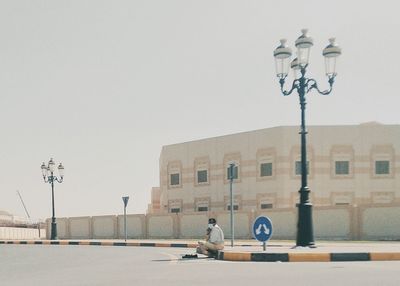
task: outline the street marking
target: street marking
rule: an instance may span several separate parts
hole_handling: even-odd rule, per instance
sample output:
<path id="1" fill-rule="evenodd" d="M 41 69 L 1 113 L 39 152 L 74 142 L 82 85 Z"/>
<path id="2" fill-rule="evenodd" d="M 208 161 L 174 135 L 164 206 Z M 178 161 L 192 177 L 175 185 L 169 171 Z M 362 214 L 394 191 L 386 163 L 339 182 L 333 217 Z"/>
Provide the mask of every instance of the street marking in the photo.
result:
<path id="1" fill-rule="evenodd" d="M 179 259 L 178 257 L 172 254 L 165 252 L 161 252 L 161 254 L 163 254 L 167 256 L 171 259 L 168 264 L 174 265 L 177 264 L 177 263 Z"/>

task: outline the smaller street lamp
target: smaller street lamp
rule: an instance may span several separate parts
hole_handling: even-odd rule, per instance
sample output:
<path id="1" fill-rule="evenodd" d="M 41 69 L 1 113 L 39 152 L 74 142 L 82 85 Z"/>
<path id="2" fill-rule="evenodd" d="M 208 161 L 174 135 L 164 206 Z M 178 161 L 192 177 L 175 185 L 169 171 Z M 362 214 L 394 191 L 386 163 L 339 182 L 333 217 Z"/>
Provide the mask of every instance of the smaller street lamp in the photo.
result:
<path id="1" fill-rule="evenodd" d="M 313 45 L 313 39 L 307 35 L 307 29 L 303 29 L 302 31 L 301 29 L 302 35 L 295 41 L 295 45 L 297 49 L 297 55 L 298 63 L 301 67 L 305 67 L 308 65 L 309 61 L 309 57 L 311 48 Z"/>
<path id="2" fill-rule="evenodd" d="M 292 50 L 286 44 L 287 40 L 285 39 L 281 39 L 280 42 L 281 43 L 274 51 L 275 62 L 276 70 L 277 77 L 281 79 L 286 77 L 288 73 L 289 64 L 292 53 Z"/>
<path id="3" fill-rule="evenodd" d="M 51 232 L 51 240 L 56 240 L 57 238 L 57 230 L 55 214 L 54 193 L 54 182 L 62 183 L 63 182 L 64 174 L 64 167 L 61 162 L 58 166 L 59 177 L 55 176 L 54 174 L 56 167 L 54 160 L 51 158 L 46 167 L 44 161 L 41 166 L 41 167 L 43 178 L 45 183 L 47 183 L 51 184 L 52 194 L 52 211 Z"/>
<path id="4" fill-rule="evenodd" d="M 336 60 L 339 55 L 340 57 L 341 51 L 340 47 L 336 44 L 335 39 L 336 38 L 330 38 L 329 41 L 329 45 L 325 47 L 323 51 L 323 55 L 325 58 L 325 66 L 326 74 L 328 78 L 335 77 L 336 75 Z"/>

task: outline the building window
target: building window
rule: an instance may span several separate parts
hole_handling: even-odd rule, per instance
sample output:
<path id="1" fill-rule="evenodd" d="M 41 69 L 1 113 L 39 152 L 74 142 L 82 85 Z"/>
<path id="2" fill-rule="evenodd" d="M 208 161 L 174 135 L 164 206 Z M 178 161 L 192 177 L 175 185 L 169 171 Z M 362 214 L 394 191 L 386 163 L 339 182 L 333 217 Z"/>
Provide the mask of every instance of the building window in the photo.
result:
<path id="1" fill-rule="evenodd" d="M 261 203 L 260 208 L 263 209 L 272 209 L 273 208 L 273 204 L 271 203 Z"/>
<path id="2" fill-rule="evenodd" d="M 172 213 L 180 213 L 180 208 L 171 208 L 170 211 Z"/>
<path id="3" fill-rule="evenodd" d="M 338 175 L 349 175 L 349 161 L 335 161 L 335 174 Z"/>
<path id="4" fill-rule="evenodd" d="M 257 169 L 257 175 L 256 180 L 259 181 L 263 181 L 273 179 L 275 176 L 275 170 L 276 165 L 274 165 L 276 161 L 276 151 L 274 147 L 270 147 L 268 148 L 258 149 L 256 153 Z"/>
<path id="5" fill-rule="evenodd" d="M 261 163 L 260 166 L 260 175 L 261 177 L 272 176 L 272 163 Z"/>
<path id="6" fill-rule="evenodd" d="M 301 169 L 302 169 L 301 165 L 301 161 L 296 161 L 295 164 L 295 175 L 300 175 L 302 174 Z M 308 160 L 306 166 L 307 170 L 307 174 L 309 174 L 309 162 Z"/>
<path id="7" fill-rule="evenodd" d="M 179 161 L 178 160 L 174 161 L 168 162 L 167 171 L 167 178 L 168 182 L 167 182 L 169 190 L 171 188 L 180 188 L 182 185 L 182 163 Z"/>
<path id="8" fill-rule="evenodd" d="M 194 163 L 194 186 L 199 186 L 208 185 L 210 182 L 210 177 L 209 179 L 210 173 L 210 161 L 208 156 L 202 156 L 204 157 L 199 157 L 195 158 Z"/>
<path id="9" fill-rule="evenodd" d="M 235 211 L 239 210 L 239 206 L 236 204 L 233 205 L 233 210 Z M 227 210 L 230 211 L 231 209 L 231 207 L 229 203 L 227 206 Z"/>
<path id="10" fill-rule="evenodd" d="M 334 204 L 337 206 L 348 206 L 351 204 L 347 202 L 338 202 Z"/>
<path id="11" fill-rule="evenodd" d="M 354 200 L 354 193 L 345 191 L 345 192 L 332 193 L 331 196 L 332 202 L 331 200 L 332 205 L 341 206 L 351 205 Z"/>
<path id="12" fill-rule="evenodd" d="M 350 179 L 354 177 L 354 166 L 355 158 L 353 146 L 349 145 L 332 145 L 330 152 L 330 174 L 332 179 Z"/>
<path id="13" fill-rule="evenodd" d="M 386 175 L 390 174 L 390 170 L 389 168 L 390 166 L 389 161 L 375 161 L 375 174 L 378 175 Z"/>
<path id="14" fill-rule="evenodd" d="M 197 171 L 197 182 L 200 183 L 207 183 L 208 181 L 208 174 L 207 170 L 201 170 Z"/>
<path id="15" fill-rule="evenodd" d="M 197 209 L 198 212 L 208 211 L 208 207 L 206 206 L 199 206 Z"/>
<path id="16" fill-rule="evenodd" d="M 173 173 L 175 174 L 171 174 L 170 177 L 170 182 L 171 186 L 177 185 L 181 184 L 180 183 L 179 173 Z"/>
<path id="17" fill-rule="evenodd" d="M 201 199 L 203 200 L 196 201 L 195 204 L 195 211 L 200 212 L 205 212 L 209 211 L 209 200 Z"/>
<path id="18" fill-rule="evenodd" d="M 233 168 L 233 172 L 232 176 L 233 174 L 232 178 L 234 179 L 238 179 L 238 167 L 236 164 Z M 227 179 L 230 180 L 230 166 L 228 166 L 227 169 Z"/>
<path id="19" fill-rule="evenodd" d="M 371 194 L 372 198 L 372 202 L 375 203 L 381 203 L 379 204 L 386 203 L 392 203 L 394 200 L 394 192 L 372 192 Z"/>

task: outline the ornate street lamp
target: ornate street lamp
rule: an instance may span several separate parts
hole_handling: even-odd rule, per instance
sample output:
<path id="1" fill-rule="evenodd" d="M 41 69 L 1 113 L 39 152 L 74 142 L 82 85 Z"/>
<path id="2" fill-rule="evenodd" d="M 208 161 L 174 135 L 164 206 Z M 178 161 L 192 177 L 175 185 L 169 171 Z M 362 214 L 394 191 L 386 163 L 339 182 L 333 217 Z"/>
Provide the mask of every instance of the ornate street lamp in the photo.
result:
<path id="1" fill-rule="evenodd" d="M 301 128 L 300 132 L 301 136 L 301 187 L 299 191 L 300 195 L 300 202 L 298 206 L 298 217 L 296 246 L 307 246 L 311 247 L 315 246 L 313 233 L 312 210 L 312 205 L 309 198 L 309 190 L 307 182 L 307 177 L 308 173 L 307 166 L 306 139 L 307 131 L 305 121 L 305 112 L 306 102 L 305 95 L 309 92 L 314 89 L 320 94 L 327 95 L 331 93 L 334 80 L 336 76 L 336 59 L 341 54 L 341 50 L 336 44 L 334 38 L 329 39 L 329 45 L 324 49 L 322 54 L 325 58 L 325 62 L 326 74 L 328 78 L 329 88 L 328 90 L 321 91 L 318 87 L 315 79 L 305 77 L 306 69 L 309 63 L 310 50 L 313 45 L 313 39 L 307 35 L 307 30 L 303 28 L 302 35 L 294 42 L 297 49 L 297 56 L 290 64 L 290 59 L 292 55 L 292 51 L 286 44 L 286 40 L 282 39 L 280 45 L 274 50 L 274 54 L 276 66 L 276 72 L 281 87 L 281 91 L 284 96 L 290 95 L 295 89 L 298 92 L 300 101 L 301 111 Z M 285 80 L 288 74 L 289 63 L 295 74 L 295 79 L 290 90 L 284 90 Z"/>
<path id="2" fill-rule="evenodd" d="M 62 183 L 63 182 L 64 174 L 64 168 L 62 164 L 60 163 L 58 167 L 59 177 L 55 176 L 54 173 L 56 168 L 54 162 L 52 157 L 46 166 L 44 162 L 42 163 L 41 167 L 43 178 L 45 183 L 49 183 L 51 184 L 52 194 L 52 212 L 51 233 L 51 240 L 56 240 L 57 238 L 57 230 L 55 214 L 54 197 L 54 182 Z"/>

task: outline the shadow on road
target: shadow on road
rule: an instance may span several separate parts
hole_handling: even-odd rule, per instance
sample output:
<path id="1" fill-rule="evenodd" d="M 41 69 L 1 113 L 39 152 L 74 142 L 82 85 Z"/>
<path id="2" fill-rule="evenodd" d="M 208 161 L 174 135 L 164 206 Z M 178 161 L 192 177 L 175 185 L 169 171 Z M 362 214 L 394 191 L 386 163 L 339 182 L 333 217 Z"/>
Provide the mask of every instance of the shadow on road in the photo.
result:
<path id="1" fill-rule="evenodd" d="M 185 261 L 202 260 L 215 260 L 215 259 L 207 257 L 200 257 L 198 258 L 186 258 L 182 259 L 184 258 L 170 259 L 160 259 L 150 260 L 153 262 L 163 262 L 180 261 Z"/>

